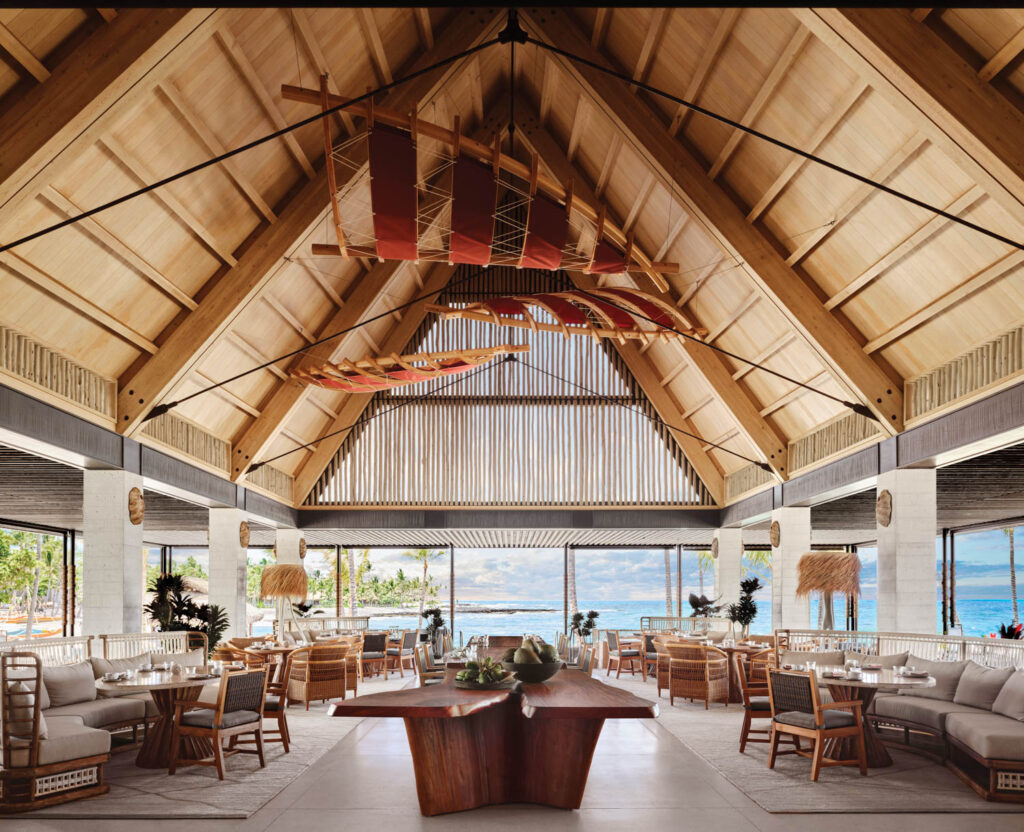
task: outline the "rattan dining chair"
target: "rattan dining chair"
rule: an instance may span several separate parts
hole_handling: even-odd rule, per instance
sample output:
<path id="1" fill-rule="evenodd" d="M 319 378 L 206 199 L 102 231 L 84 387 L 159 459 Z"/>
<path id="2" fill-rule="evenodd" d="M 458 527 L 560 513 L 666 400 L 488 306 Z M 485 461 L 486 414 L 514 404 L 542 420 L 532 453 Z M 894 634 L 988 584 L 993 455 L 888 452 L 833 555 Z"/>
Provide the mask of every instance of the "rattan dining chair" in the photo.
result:
<path id="1" fill-rule="evenodd" d="M 224 758 L 238 753 L 256 753 L 261 767 L 266 767 L 263 745 L 262 725 L 267 683 L 267 668 L 255 668 L 223 673 L 216 703 L 205 703 L 193 700 L 176 700 L 173 722 L 169 774 L 174 775 L 179 765 L 198 765 L 215 766 L 220 780 L 224 780 Z M 201 737 L 209 739 L 213 746 L 213 756 L 202 759 L 183 759 L 178 756 L 182 740 L 188 737 Z M 254 735 L 255 750 L 234 747 L 223 749 L 222 740 L 250 733 Z"/>
<path id="2" fill-rule="evenodd" d="M 727 708 L 729 695 L 728 657 L 725 652 L 710 646 L 686 644 L 668 644 L 667 649 L 670 655 L 669 668 L 669 685 L 670 705 L 674 705 L 674 698 L 678 697 L 693 700 L 704 700 L 706 710 L 712 701 L 722 702 Z"/>
<path id="3" fill-rule="evenodd" d="M 415 664 L 414 649 L 418 640 L 419 630 L 408 630 L 402 632 L 398 641 L 398 646 L 387 648 L 387 658 L 384 668 L 384 675 L 386 681 L 389 669 L 389 664 L 394 661 L 401 676 L 404 676 L 403 668 L 406 661 L 409 661 L 409 669 L 415 671 Z"/>
<path id="4" fill-rule="evenodd" d="M 620 677 L 623 661 L 629 662 L 629 668 L 631 675 L 636 672 L 638 663 L 642 666 L 639 648 L 626 650 L 620 649 L 618 630 L 606 630 L 606 637 L 608 648 L 608 666 L 606 676 L 610 674 L 614 661 L 616 672 L 616 678 Z"/>
<path id="5" fill-rule="evenodd" d="M 768 767 L 773 769 L 777 755 L 796 754 L 812 760 L 811 781 L 817 782 L 821 766 L 857 765 L 863 777 L 867 774 L 866 758 L 860 700 L 833 702 L 826 708 L 821 704 L 815 671 L 800 672 L 769 669 L 768 674 L 772 721 Z M 856 758 L 839 759 L 824 756 L 826 740 L 853 738 L 857 754 Z M 787 735 L 797 738 L 805 737 L 813 741 L 813 748 L 807 751 L 799 747 L 785 751 L 778 751 L 779 741 Z"/>
<path id="6" fill-rule="evenodd" d="M 770 743 L 770 723 L 763 729 L 750 727 L 753 720 L 770 720 L 772 716 L 766 676 L 762 676 L 763 682 L 755 683 L 753 659 L 763 654 L 756 654 L 750 658 L 750 662 L 744 662 L 742 654 L 738 652 L 731 657 L 734 663 L 734 673 L 742 696 L 744 715 L 740 733 L 739 753 L 744 753 L 747 742 L 762 743 Z M 799 738 L 794 738 L 795 744 L 799 748 Z"/>
<path id="7" fill-rule="evenodd" d="M 291 654 L 286 690 L 287 704 L 294 702 L 303 702 L 307 711 L 311 701 L 339 698 L 344 699 L 346 694 L 346 676 L 349 671 L 347 658 L 348 646 L 344 645 L 327 644 L 315 645 L 298 649 Z"/>

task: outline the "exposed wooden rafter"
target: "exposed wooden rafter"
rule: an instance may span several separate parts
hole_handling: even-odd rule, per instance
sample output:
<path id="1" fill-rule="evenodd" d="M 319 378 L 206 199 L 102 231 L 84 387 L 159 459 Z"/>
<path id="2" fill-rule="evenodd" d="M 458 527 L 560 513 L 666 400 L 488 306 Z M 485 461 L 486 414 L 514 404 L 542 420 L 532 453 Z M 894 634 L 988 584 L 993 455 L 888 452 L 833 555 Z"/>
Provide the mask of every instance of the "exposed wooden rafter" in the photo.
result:
<path id="1" fill-rule="evenodd" d="M 769 239 L 767 230 L 750 225 L 732 197 L 707 176 L 699 160 L 662 125 L 656 115 L 636 97 L 629 94 L 627 85 L 598 71 L 555 56 L 565 71 L 575 77 L 588 92 L 601 102 L 618 130 L 624 131 L 646 152 L 648 159 L 663 181 L 681 194 L 687 206 L 711 232 L 722 251 L 742 262 L 746 273 L 784 315 L 837 378 L 870 408 L 891 435 L 903 429 L 902 389 L 864 351 L 852 334 L 827 310 L 803 278 L 785 263 L 776 241 Z M 537 25 L 528 11 L 523 16 L 534 36 L 594 62 L 608 64 L 605 57 L 593 49 L 566 12 L 546 9 L 544 25 Z"/>
<path id="2" fill-rule="evenodd" d="M 1024 28 L 1021 28 L 990 58 L 978 72 L 979 79 L 985 82 L 989 82 L 997 75 L 1024 50 Z"/>
<path id="3" fill-rule="evenodd" d="M 319 75 L 327 75 L 327 86 L 329 91 L 334 94 L 340 94 L 340 90 L 333 78 L 330 68 L 305 9 L 293 8 L 288 10 L 293 17 L 296 29 L 296 34 L 317 70 Z M 355 131 L 354 121 L 345 111 L 340 111 L 335 115 L 345 134 L 352 135 Z"/>
<path id="4" fill-rule="evenodd" d="M 0 48 L 7 52 L 21 68 L 27 72 L 39 82 L 44 82 L 50 77 L 51 73 L 37 57 L 4 25 L 0 23 Z"/>
<path id="5" fill-rule="evenodd" d="M 738 8 L 725 8 L 722 12 L 711 39 L 705 46 L 699 63 L 682 96 L 687 101 L 698 103 L 699 96 L 718 57 L 726 43 L 742 10 Z M 668 129 L 673 136 L 683 129 L 691 111 L 687 107 L 679 106 Z"/>

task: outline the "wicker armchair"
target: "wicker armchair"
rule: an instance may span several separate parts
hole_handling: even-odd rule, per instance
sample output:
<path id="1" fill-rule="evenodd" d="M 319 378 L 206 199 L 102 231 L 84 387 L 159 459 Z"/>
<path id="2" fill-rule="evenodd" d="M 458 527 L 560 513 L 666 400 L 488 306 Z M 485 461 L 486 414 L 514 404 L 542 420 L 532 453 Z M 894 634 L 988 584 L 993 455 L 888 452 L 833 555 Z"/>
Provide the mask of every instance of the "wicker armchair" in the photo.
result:
<path id="1" fill-rule="evenodd" d="M 267 668 L 232 671 L 222 675 L 217 702 L 205 703 L 192 700 L 178 700 L 175 705 L 169 774 L 174 775 L 178 765 L 197 765 L 216 766 L 220 781 L 224 779 L 224 758 L 238 753 L 256 753 L 261 767 L 266 767 L 263 745 L 262 725 L 267 683 Z M 212 742 L 214 756 L 199 760 L 178 758 L 182 738 L 191 736 L 206 738 Z M 254 735 L 255 750 L 238 748 L 233 744 L 225 750 L 221 740 L 250 733 Z"/>
<path id="2" fill-rule="evenodd" d="M 814 671 L 796 672 L 769 669 L 768 674 L 772 722 L 768 768 L 774 768 L 776 757 L 781 754 L 795 754 L 812 759 L 811 780 L 817 782 L 821 766 L 858 765 L 862 776 L 866 776 L 867 771 L 863 724 L 860 700 L 833 702 L 826 708 L 821 703 Z M 853 738 L 858 758 L 839 759 L 824 756 L 826 740 Z M 778 746 L 782 736 L 792 736 L 797 744 L 802 736 L 813 740 L 813 750 L 804 750 L 799 747 L 786 751 L 779 751 Z M 834 747 L 838 752 L 845 743 L 834 743 Z"/>
<path id="3" fill-rule="evenodd" d="M 717 648 L 701 645 L 679 644 L 670 644 L 666 646 L 670 656 L 669 669 L 669 683 L 670 705 L 674 703 L 675 696 L 692 700 L 703 699 L 707 710 L 711 701 L 721 701 L 727 708 L 729 696 L 728 655 Z"/>
<path id="4" fill-rule="evenodd" d="M 669 644 L 680 643 L 677 637 L 662 635 L 657 637 L 653 641 L 653 645 L 657 655 L 656 672 L 656 681 L 659 699 L 662 691 L 669 689 L 669 681 L 670 655 L 667 648 Z"/>
<path id="5" fill-rule="evenodd" d="M 335 698 L 346 698 L 346 679 L 349 664 L 347 658 L 349 647 L 327 644 L 301 648 L 293 652 L 290 657 L 286 691 L 287 703 L 304 702 L 307 711 L 311 701 L 324 701 Z"/>

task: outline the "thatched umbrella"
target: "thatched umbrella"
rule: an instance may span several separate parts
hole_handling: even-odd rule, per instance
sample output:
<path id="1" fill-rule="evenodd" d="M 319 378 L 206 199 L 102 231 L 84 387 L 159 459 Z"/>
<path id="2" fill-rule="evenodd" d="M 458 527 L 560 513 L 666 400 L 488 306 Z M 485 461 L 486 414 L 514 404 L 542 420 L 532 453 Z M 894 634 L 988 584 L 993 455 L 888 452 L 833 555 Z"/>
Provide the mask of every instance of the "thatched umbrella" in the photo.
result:
<path id="1" fill-rule="evenodd" d="M 267 565 L 263 570 L 261 577 L 260 596 L 264 599 L 271 599 L 282 600 L 297 628 L 305 640 L 309 640 L 308 635 L 298 623 L 291 603 L 301 603 L 306 600 L 308 589 L 308 576 L 303 566 L 299 564 L 277 564 Z"/>
<path id="2" fill-rule="evenodd" d="M 809 596 L 811 592 L 818 591 L 823 593 L 824 614 L 822 628 L 828 630 L 834 629 L 832 606 L 834 592 L 844 593 L 848 596 L 859 596 L 860 592 L 859 578 L 861 565 L 859 558 L 855 553 L 843 551 L 816 551 L 804 554 L 798 564 L 798 583 L 796 594 L 799 597 Z"/>

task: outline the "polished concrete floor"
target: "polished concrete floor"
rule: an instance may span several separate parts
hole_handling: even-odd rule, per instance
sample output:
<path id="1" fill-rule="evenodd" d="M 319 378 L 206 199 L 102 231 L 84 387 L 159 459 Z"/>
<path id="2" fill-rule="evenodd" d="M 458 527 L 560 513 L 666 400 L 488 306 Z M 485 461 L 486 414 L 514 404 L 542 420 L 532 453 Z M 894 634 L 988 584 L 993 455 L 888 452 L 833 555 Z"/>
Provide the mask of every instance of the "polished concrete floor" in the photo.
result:
<path id="1" fill-rule="evenodd" d="M 985 832 L 1022 832 L 1021 815 L 908 814 L 888 815 L 782 815 L 763 811 L 653 720 L 607 722 L 596 751 L 582 808 L 576 813 L 528 805 L 490 808 L 426 819 L 419 814 L 411 763 L 403 724 L 398 720 L 366 720 L 321 759 L 314 769 L 301 776 L 247 820 L 86 821 L 33 818 L 5 818 L 0 823 L 3 832 L 122 832 L 186 830 L 190 832 L 263 832 L 328 832 L 406 832 L 410 830 L 464 830 L 504 832 L 563 830 L 672 830 L 676 832 L 821 832 L 859 832 L 868 827 L 874 832 L 952 832 L 983 823 Z"/>

